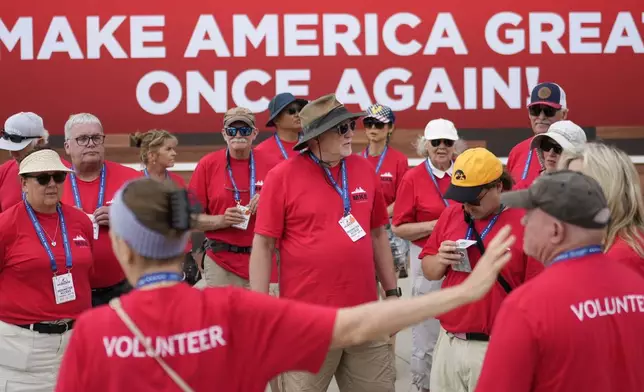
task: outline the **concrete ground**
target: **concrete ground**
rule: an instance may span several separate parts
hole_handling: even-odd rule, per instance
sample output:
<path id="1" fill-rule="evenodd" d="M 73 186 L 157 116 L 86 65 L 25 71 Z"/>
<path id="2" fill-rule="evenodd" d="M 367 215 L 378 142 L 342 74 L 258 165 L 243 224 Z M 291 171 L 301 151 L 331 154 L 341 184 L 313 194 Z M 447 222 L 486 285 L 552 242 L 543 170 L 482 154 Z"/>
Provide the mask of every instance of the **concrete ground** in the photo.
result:
<path id="1" fill-rule="evenodd" d="M 396 343 L 396 366 L 397 370 L 396 391 L 400 392 L 415 391 L 417 390 L 410 387 L 411 382 L 410 367 L 409 363 L 411 355 L 411 329 L 408 328 L 398 333 Z M 403 297 L 409 298 L 411 291 L 411 278 L 407 278 L 399 281 L 399 285 L 403 290 Z M 328 389 L 328 392 L 340 392 L 334 379 Z M 195 287 L 203 287 L 205 282 L 202 280 L 196 284 Z M 266 392 L 270 392 L 270 388 L 267 387 Z"/>

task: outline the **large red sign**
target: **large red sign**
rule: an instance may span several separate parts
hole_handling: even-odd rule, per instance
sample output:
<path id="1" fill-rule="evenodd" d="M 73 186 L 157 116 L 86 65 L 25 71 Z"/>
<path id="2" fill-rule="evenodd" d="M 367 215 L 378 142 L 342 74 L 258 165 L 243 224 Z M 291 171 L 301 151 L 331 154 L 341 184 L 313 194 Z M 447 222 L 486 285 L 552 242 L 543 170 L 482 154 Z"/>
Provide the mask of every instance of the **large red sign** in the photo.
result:
<path id="1" fill-rule="evenodd" d="M 211 131 L 220 127 L 221 113 L 233 106 L 246 106 L 266 120 L 268 100 L 278 92 L 288 91 L 311 99 L 334 91 L 345 104 L 363 108 L 377 101 L 397 110 L 401 128 L 422 128 L 429 119 L 440 117 L 452 119 L 459 128 L 527 127 L 526 102 L 530 89 L 540 81 L 556 81 L 566 90 L 571 118 L 582 125 L 644 125 L 644 110 L 640 109 L 644 87 L 644 4 L 639 0 L 604 1 L 594 0 L 522 2 L 503 0 L 489 2 L 457 1 L 448 2 L 390 1 L 349 2 L 342 0 L 279 3 L 264 1 L 228 2 L 201 0 L 178 2 L 145 0 L 79 1 L 42 1 L 30 2 L 3 1 L 0 5 L 0 120 L 20 110 L 41 113 L 53 134 L 60 134 L 68 114 L 88 111 L 101 117 L 108 132 L 127 132 L 152 128 L 165 128 L 175 132 Z"/>

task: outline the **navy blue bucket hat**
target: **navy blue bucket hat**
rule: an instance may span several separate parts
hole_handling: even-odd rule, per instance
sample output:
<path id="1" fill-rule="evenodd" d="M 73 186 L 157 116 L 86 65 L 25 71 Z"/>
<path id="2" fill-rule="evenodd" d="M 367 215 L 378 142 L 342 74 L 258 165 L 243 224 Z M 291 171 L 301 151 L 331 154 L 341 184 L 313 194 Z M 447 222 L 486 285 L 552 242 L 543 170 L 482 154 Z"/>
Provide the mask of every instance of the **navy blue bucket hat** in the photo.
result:
<path id="1" fill-rule="evenodd" d="M 269 127 L 275 126 L 274 119 L 290 104 L 294 102 L 298 103 L 302 108 L 309 102 L 304 99 L 296 98 L 293 94 L 286 92 L 288 93 L 281 93 L 275 96 L 269 103 L 268 107 L 270 116 L 266 126 Z"/>

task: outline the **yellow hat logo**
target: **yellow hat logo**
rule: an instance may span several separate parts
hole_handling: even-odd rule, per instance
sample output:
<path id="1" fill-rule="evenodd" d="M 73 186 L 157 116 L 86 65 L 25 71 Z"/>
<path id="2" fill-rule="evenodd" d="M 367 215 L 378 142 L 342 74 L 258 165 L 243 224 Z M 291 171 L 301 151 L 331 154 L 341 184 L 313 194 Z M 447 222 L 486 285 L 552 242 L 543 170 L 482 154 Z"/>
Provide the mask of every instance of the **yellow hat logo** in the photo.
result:
<path id="1" fill-rule="evenodd" d="M 539 98 L 544 99 L 546 99 L 550 97 L 552 92 L 551 92 L 550 88 L 546 87 L 543 87 L 539 89 L 538 94 L 537 94 Z"/>
<path id="2" fill-rule="evenodd" d="M 465 181 L 467 177 L 466 177 L 465 173 L 461 170 L 456 170 L 454 174 L 454 179 L 462 181 Z"/>

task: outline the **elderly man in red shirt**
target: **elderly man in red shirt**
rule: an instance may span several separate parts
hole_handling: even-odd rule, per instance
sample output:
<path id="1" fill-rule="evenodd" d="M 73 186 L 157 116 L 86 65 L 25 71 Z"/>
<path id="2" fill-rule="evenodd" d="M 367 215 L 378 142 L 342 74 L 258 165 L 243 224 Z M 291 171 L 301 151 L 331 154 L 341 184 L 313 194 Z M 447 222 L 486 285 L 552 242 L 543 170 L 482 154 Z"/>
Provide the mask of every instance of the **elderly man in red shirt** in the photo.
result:
<path id="1" fill-rule="evenodd" d="M 557 121 L 566 120 L 568 116 L 568 110 L 566 94 L 563 89 L 557 84 L 550 82 L 545 82 L 537 85 L 532 91 L 529 105 L 528 106 L 529 118 L 534 135 L 539 135 L 547 132 L 550 126 Z M 533 135 L 527 139 L 518 144 L 511 150 L 508 158 L 507 167 L 508 172 L 512 175 L 515 183 L 523 182 L 527 188 L 539 175 L 543 171 L 544 164 L 538 155 L 535 147 L 531 146 Z"/>
<path id="2" fill-rule="evenodd" d="M 280 297 L 339 308 L 349 307 L 378 300 L 376 277 L 378 277 L 388 297 L 397 298 L 401 293 L 396 284 L 392 255 L 385 227 L 388 222 L 388 215 L 380 181 L 369 161 L 352 153 L 351 144 L 357 118 L 365 113 L 350 113 L 332 94 L 317 99 L 303 108 L 300 114 L 303 126 L 303 138 L 293 149 L 306 151 L 277 166 L 268 174 L 258 208 L 250 265 L 251 289 L 268 293 L 272 254 L 276 241 L 280 240 Z M 326 391 L 334 374 L 341 391 L 366 390 L 373 392 L 393 392 L 395 379 L 394 356 L 388 345 L 388 335 L 381 339 L 350 348 L 330 350 L 319 374 L 291 373 L 284 375 L 284 392 L 307 391 Z"/>

